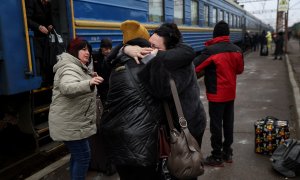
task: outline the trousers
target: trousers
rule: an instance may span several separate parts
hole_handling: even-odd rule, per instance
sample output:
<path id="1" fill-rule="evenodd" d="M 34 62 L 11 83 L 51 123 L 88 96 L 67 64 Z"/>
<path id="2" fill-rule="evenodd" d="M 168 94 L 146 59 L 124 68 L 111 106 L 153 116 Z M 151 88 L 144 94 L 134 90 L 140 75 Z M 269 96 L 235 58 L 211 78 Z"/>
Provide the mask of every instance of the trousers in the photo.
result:
<path id="1" fill-rule="evenodd" d="M 234 118 L 234 99 L 233 101 L 221 102 L 209 102 L 209 106 L 210 126 L 211 137 L 212 155 L 216 158 L 222 158 L 222 152 L 226 154 L 227 155 L 232 155 L 232 150 L 231 146 L 233 142 L 233 138 Z M 224 140 L 222 143 L 222 135 L 224 132 Z"/>
<path id="2" fill-rule="evenodd" d="M 89 143 L 87 138 L 80 140 L 68 141 L 64 141 L 64 143 L 67 147 L 68 148 L 71 155 L 70 162 L 70 170 L 71 180 L 84 180 L 86 176 L 89 167 L 89 163 L 91 158 L 91 153 Z"/>

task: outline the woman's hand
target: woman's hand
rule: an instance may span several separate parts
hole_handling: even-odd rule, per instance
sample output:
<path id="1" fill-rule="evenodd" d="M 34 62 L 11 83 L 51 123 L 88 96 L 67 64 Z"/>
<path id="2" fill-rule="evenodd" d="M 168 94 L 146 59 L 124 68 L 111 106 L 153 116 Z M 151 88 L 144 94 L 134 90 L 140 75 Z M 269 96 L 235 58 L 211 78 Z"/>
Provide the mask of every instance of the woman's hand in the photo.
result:
<path id="1" fill-rule="evenodd" d="M 90 81 L 89 83 L 91 85 L 89 86 L 98 85 L 104 81 L 104 79 L 100 76 L 98 76 L 96 72 L 95 74 L 94 72 L 93 77 Z"/>
<path id="2" fill-rule="evenodd" d="M 151 48 L 142 48 L 138 46 L 134 46 L 128 45 L 124 47 L 123 48 L 123 52 L 127 55 L 135 59 L 136 63 L 140 65 L 139 58 L 143 58 L 147 55 L 151 53 L 154 50 Z"/>

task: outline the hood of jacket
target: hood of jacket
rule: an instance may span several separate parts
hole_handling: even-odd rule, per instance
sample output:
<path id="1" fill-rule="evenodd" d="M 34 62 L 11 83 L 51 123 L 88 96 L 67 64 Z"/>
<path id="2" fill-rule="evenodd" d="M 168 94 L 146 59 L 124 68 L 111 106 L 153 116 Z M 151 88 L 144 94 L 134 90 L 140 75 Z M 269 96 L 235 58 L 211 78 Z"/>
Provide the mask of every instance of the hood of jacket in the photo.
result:
<path id="1" fill-rule="evenodd" d="M 214 38 L 205 42 L 205 46 L 209 46 L 217 43 L 224 42 L 230 42 L 230 40 L 229 36 L 221 36 Z"/>
<path id="2" fill-rule="evenodd" d="M 57 56 L 57 61 L 58 61 L 53 67 L 53 71 L 55 74 L 57 70 L 62 67 L 68 64 L 75 64 L 80 67 L 85 71 L 89 71 L 88 67 L 80 62 L 81 61 L 77 58 L 68 53 L 62 53 L 62 54 Z"/>

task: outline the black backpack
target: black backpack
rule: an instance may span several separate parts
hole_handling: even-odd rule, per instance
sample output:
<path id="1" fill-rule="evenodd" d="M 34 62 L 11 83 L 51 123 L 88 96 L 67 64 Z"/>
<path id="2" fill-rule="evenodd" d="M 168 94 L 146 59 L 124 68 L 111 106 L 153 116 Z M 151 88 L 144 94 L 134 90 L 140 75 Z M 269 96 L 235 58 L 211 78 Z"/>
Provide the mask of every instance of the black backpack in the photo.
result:
<path id="1" fill-rule="evenodd" d="M 279 145 L 277 149 L 274 152 L 271 158 L 272 163 L 272 167 L 281 174 L 287 177 L 295 177 L 298 172 L 299 174 L 300 168 L 300 141 L 295 139 L 289 139 L 284 142 L 284 144 Z"/>

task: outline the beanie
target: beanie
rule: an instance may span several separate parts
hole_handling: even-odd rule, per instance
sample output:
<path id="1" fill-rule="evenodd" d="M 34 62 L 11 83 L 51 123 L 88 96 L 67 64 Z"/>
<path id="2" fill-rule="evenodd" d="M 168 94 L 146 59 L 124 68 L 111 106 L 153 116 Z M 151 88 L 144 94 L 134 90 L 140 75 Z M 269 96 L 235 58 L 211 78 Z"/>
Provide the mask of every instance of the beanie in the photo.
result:
<path id="1" fill-rule="evenodd" d="M 110 40 L 111 39 L 105 38 L 101 40 L 100 44 L 100 48 L 112 48 L 112 41 Z"/>
<path id="2" fill-rule="evenodd" d="M 125 21 L 121 24 L 120 29 L 122 30 L 123 34 L 123 43 L 125 44 L 130 40 L 137 38 L 143 38 L 147 40 L 149 40 L 150 36 L 149 33 L 145 27 L 138 22 L 133 20 L 129 20 Z"/>
<path id="3" fill-rule="evenodd" d="M 228 36 L 230 33 L 229 27 L 227 23 L 224 21 L 222 20 L 220 21 L 215 25 L 213 33 L 213 38 L 221 36 Z"/>

